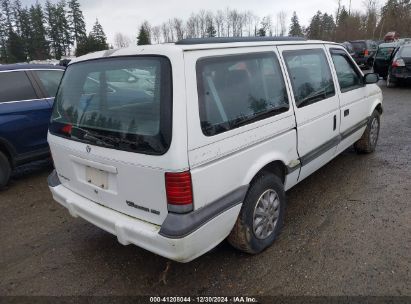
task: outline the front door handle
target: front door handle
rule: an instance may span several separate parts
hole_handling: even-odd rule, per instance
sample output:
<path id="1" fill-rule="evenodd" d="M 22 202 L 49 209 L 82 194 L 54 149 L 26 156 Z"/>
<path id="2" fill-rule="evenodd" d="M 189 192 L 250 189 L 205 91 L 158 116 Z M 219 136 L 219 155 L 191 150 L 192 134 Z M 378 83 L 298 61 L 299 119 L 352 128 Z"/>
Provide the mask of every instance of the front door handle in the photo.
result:
<path id="1" fill-rule="evenodd" d="M 336 115 L 334 115 L 333 122 L 333 129 L 335 132 L 337 124 L 337 119 Z"/>
<path id="2" fill-rule="evenodd" d="M 344 117 L 348 116 L 349 114 L 349 109 L 345 109 L 347 110 L 344 110 Z"/>

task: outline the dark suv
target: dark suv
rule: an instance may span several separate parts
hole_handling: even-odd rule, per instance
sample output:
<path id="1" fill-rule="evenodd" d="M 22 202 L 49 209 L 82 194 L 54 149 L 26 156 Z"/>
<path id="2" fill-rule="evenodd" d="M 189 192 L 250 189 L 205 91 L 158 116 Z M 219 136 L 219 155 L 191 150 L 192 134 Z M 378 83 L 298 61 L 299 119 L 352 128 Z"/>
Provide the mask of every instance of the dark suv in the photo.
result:
<path id="1" fill-rule="evenodd" d="M 49 156 L 49 148 L 47 142 L 47 132 L 54 98 L 64 71 L 64 67 L 48 65 L 36 65 L 22 64 L 20 65 L 4 65 L 0 66 L 0 188 L 6 185 L 10 177 L 11 172 L 14 167 L 37 159 L 45 158 Z"/>
<path id="2" fill-rule="evenodd" d="M 350 41 L 351 45 L 353 46 L 354 52 L 353 56 L 352 56 L 357 64 L 362 67 L 369 68 L 373 66 L 373 59 L 378 47 L 376 43 L 374 41 L 370 40 L 358 40 L 354 41 Z"/>
<path id="3" fill-rule="evenodd" d="M 388 68 L 387 83 L 387 87 L 393 87 L 400 82 L 404 82 L 411 81 L 411 44 L 409 43 L 401 46 L 395 50 L 393 54 L 391 63 Z"/>

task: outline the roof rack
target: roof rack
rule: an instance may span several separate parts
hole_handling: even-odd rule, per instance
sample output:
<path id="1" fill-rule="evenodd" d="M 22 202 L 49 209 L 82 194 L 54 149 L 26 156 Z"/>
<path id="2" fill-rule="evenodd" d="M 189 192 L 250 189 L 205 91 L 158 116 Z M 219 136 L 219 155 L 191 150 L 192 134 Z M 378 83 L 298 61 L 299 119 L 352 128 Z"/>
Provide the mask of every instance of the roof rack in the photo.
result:
<path id="1" fill-rule="evenodd" d="M 175 43 L 177 45 L 184 45 L 205 44 L 223 43 L 246 42 L 256 42 L 279 41 L 306 41 L 306 39 L 301 37 L 295 37 L 283 36 L 281 37 L 221 37 L 199 38 L 188 38 L 180 40 Z"/>

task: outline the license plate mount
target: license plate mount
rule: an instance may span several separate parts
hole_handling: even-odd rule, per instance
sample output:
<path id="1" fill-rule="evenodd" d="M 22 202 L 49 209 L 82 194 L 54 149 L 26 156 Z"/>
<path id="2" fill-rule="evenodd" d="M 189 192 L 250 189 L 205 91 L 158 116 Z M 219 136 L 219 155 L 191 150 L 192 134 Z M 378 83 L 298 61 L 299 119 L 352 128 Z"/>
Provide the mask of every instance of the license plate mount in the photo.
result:
<path id="1" fill-rule="evenodd" d="M 86 182 L 102 189 L 108 189 L 108 173 L 105 171 L 88 166 L 86 166 Z"/>

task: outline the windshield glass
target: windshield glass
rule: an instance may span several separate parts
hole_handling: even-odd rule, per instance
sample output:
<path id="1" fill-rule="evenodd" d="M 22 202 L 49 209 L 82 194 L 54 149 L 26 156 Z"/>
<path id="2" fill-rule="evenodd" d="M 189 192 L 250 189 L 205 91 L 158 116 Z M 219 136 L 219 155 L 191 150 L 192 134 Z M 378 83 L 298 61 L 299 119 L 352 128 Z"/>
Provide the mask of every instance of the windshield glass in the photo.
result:
<path id="1" fill-rule="evenodd" d="M 76 63 L 69 66 L 64 76 L 59 90 L 57 94 L 51 121 L 50 132 L 54 134 L 89 143 L 124 150 L 149 154 L 163 154 L 168 149 L 171 139 L 171 71 L 169 60 L 163 57 L 137 56 L 139 57 L 106 58 Z"/>

